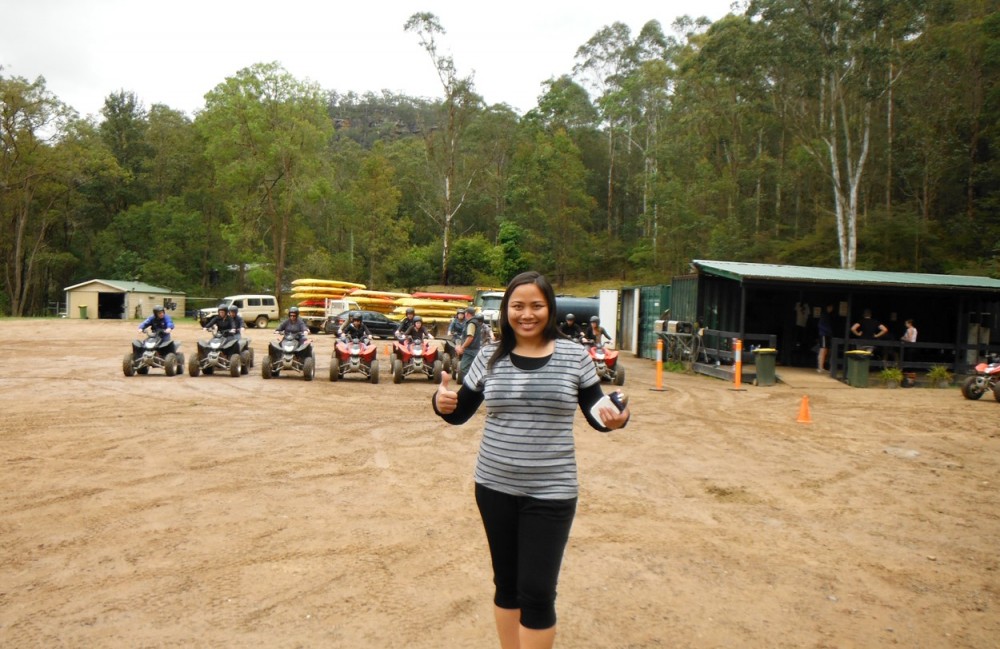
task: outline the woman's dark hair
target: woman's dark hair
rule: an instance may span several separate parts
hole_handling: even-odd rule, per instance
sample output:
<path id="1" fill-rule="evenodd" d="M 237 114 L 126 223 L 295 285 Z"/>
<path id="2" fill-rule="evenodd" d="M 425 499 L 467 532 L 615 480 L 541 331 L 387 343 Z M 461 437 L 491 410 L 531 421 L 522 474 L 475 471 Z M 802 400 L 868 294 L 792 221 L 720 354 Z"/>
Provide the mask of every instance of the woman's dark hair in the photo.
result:
<path id="1" fill-rule="evenodd" d="M 553 340 L 559 337 L 556 319 L 556 304 L 554 291 L 551 285 L 544 276 L 535 271 L 526 271 L 512 278 L 507 286 L 499 308 L 499 319 L 500 339 L 496 349 L 487 363 L 487 371 L 491 370 L 497 361 L 510 353 L 516 343 L 515 336 L 508 317 L 508 306 L 511 295 L 517 287 L 528 284 L 535 284 L 542 292 L 548 307 L 548 319 L 542 331 L 543 340 Z"/>

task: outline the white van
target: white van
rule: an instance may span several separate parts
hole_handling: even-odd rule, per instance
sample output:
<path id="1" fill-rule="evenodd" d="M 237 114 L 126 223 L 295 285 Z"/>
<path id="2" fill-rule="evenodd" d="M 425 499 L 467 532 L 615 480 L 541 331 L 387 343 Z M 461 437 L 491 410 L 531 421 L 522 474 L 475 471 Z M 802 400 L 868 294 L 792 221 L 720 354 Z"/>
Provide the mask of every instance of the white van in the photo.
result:
<path id="1" fill-rule="evenodd" d="M 241 295 L 227 296 L 221 300 L 219 304 L 225 304 L 227 308 L 234 303 L 237 307 L 240 315 L 248 327 L 266 328 L 269 321 L 279 319 L 278 300 L 272 295 L 257 295 L 247 294 Z M 198 315 L 199 321 L 202 327 L 218 310 L 218 305 L 212 307 L 199 310 Z"/>

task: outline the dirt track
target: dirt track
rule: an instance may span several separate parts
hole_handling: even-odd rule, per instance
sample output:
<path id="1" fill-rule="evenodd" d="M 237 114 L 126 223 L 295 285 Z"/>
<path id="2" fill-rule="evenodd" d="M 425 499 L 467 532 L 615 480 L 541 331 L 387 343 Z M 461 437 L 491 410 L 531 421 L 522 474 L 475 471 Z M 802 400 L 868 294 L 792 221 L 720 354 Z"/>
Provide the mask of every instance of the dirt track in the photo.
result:
<path id="1" fill-rule="evenodd" d="M 319 369 L 314 383 L 292 376 L 265 382 L 256 370 L 243 377 L 122 376 L 121 361 L 137 323 L 107 321 L 0 321 L 0 463 L 0 647 L 324 647 L 429 649 L 495 647 L 488 554 L 473 500 L 471 476 L 483 413 L 464 427 L 448 427 L 431 413 L 429 381 L 409 378 L 402 384 L 326 380 L 332 339 L 317 335 Z M 809 382 L 812 424 L 795 423 L 804 390 L 786 385 L 735 392 L 719 379 L 667 374 L 665 392 L 654 392 L 654 363 L 626 358 L 633 419 L 625 430 L 603 436 L 576 418 L 582 496 L 560 581 L 560 648 L 738 647 L 997 647 L 1000 642 L 1000 443 L 996 423 L 1000 407 L 991 397 L 968 403 L 956 389 L 851 389 L 831 380 Z M 184 320 L 177 336 L 189 354 L 200 334 L 193 322 Z M 274 331 L 250 331 L 259 359 Z"/>

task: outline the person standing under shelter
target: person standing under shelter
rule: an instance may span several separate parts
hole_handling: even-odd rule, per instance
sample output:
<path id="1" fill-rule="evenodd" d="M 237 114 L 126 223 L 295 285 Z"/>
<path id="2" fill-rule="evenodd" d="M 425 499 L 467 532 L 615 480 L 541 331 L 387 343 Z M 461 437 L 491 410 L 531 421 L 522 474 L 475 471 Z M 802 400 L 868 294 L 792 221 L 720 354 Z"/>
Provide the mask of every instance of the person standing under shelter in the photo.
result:
<path id="1" fill-rule="evenodd" d="M 860 337 L 864 341 L 870 341 L 882 338 L 888 333 L 888 329 L 879 321 L 872 317 L 872 313 L 871 309 L 864 309 L 862 319 L 852 325 L 851 332 L 856 336 Z M 870 352 L 874 352 L 874 346 L 863 346 L 862 349 Z"/>
<path id="2" fill-rule="evenodd" d="M 833 334 L 833 324 L 832 319 L 834 307 L 832 304 L 828 304 L 820 315 L 818 322 L 818 335 L 819 339 L 818 344 L 817 371 L 822 373 L 825 367 Z"/>
<path id="3" fill-rule="evenodd" d="M 900 350 L 900 365 L 905 361 L 906 349 L 906 345 L 909 343 L 916 343 L 918 334 L 917 328 L 915 327 L 913 319 L 906 319 L 905 322 L 906 329 L 901 339 L 902 344 Z"/>

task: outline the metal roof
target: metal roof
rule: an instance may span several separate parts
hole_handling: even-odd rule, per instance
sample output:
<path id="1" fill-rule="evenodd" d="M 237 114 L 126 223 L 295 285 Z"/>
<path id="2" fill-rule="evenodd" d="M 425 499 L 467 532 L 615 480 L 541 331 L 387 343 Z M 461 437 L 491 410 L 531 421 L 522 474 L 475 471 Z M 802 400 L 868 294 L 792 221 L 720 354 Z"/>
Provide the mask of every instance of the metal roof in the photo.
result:
<path id="1" fill-rule="evenodd" d="M 160 293 L 161 294 L 175 294 L 179 295 L 184 293 L 179 291 L 174 291 L 137 281 L 118 280 L 94 279 L 64 288 L 64 292 L 94 283 L 101 283 L 121 292 Z"/>
<path id="2" fill-rule="evenodd" d="M 703 260 L 693 260 L 693 264 L 699 272 L 740 281 L 749 280 L 768 280 L 780 282 L 799 282 L 879 286 L 922 287 L 1000 291 L 1000 281 L 989 277 L 876 271 L 752 263 Z"/>

